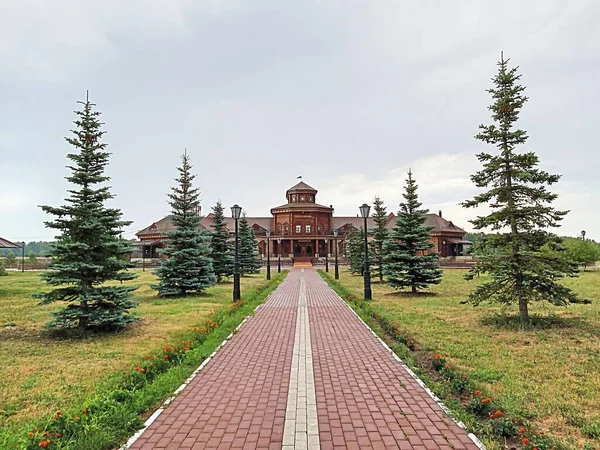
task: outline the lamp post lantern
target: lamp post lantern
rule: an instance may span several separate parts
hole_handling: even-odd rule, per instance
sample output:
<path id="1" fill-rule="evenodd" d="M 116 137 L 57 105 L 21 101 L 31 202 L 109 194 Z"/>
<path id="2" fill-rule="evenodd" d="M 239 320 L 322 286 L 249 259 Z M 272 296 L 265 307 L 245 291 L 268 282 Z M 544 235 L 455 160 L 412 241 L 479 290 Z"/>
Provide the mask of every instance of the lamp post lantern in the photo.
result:
<path id="1" fill-rule="evenodd" d="M 278 273 L 282 272 L 281 271 L 281 243 L 282 239 L 280 238 L 277 239 L 278 247 Z"/>
<path id="2" fill-rule="evenodd" d="M 329 272 L 328 254 L 329 254 L 328 242 L 328 238 L 325 238 L 324 241 L 326 250 L 325 267 L 325 271 L 328 272 Z"/>
<path id="3" fill-rule="evenodd" d="M 365 300 L 371 300 L 372 298 L 369 265 L 368 251 L 367 228 L 367 219 L 369 216 L 370 206 L 366 203 L 359 207 L 360 213 L 364 220 L 364 250 L 365 254 L 364 263 L 364 296 Z"/>
<path id="4" fill-rule="evenodd" d="M 235 222 L 235 245 L 234 268 L 234 280 L 233 297 L 233 301 L 239 301 L 241 297 L 240 288 L 239 260 L 239 250 L 238 227 L 238 221 L 241 215 L 242 208 L 236 204 L 231 207 L 232 217 Z"/>
<path id="5" fill-rule="evenodd" d="M 338 256 L 337 243 L 338 229 L 333 231 L 334 239 L 334 244 L 335 264 L 334 262 L 335 267 L 334 272 L 335 270 L 335 279 L 338 280 L 339 278 Z"/>
<path id="6" fill-rule="evenodd" d="M 267 264 L 266 275 L 266 279 L 269 280 L 271 279 L 270 266 L 270 231 L 268 230 L 266 231 L 267 243 Z"/>
<path id="7" fill-rule="evenodd" d="M 581 231 L 582 240 L 585 241 L 586 231 L 584 230 Z"/>

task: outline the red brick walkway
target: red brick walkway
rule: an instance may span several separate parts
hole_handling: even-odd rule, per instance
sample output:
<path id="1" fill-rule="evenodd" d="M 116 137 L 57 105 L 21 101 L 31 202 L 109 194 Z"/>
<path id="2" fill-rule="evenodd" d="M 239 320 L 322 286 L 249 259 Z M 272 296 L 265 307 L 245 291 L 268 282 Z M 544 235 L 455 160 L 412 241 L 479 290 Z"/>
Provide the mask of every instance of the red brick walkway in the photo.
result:
<path id="1" fill-rule="evenodd" d="M 301 278 L 305 279 L 313 367 L 317 412 L 319 443 L 299 446 L 298 439 L 294 448 L 317 449 L 477 449 L 465 431 L 459 428 L 381 344 L 313 269 L 294 269 L 264 305 L 215 356 L 182 392 L 142 434 L 130 449 L 282 449 L 300 292 Z"/>

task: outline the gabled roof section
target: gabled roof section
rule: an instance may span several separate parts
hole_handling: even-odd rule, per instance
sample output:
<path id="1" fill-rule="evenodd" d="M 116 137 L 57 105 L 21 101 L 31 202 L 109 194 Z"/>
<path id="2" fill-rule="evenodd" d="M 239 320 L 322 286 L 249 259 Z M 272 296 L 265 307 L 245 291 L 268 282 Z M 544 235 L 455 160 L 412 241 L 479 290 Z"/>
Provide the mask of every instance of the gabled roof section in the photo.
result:
<path id="1" fill-rule="evenodd" d="M 295 192 L 299 191 L 306 192 L 310 192 L 314 194 L 316 194 L 318 191 L 312 187 L 302 181 L 297 184 L 286 191 L 286 195 L 291 192 Z"/>
<path id="2" fill-rule="evenodd" d="M 433 232 L 442 232 L 467 233 L 463 229 L 453 224 L 452 222 L 445 219 L 436 214 L 427 214 L 424 226 L 433 227 Z M 332 217 L 332 230 L 341 229 L 348 225 L 351 225 L 357 229 L 360 229 L 364 224 L 364 220 L 360 217 Z M 385 227 L 390 229 L 394 226 L 396 217 L 393 213 L 389 213 Z M 375 226 L 374 219 L 370 216 L 367 220 L 367 229 L 372 230 Z"/>
<path id="3" fill-rule="evenodd" d="M 14 243 L 6 239 L 0 237 L 0 248 L 21 248 L 21 246 Z"/>

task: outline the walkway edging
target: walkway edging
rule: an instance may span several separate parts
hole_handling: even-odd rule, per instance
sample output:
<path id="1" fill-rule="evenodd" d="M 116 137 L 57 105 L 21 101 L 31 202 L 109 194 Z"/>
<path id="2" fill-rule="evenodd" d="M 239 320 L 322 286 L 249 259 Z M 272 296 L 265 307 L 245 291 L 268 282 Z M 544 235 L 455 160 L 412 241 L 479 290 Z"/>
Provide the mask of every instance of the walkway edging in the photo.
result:
<path id="1" fill-rule="evenodd" d="M 425 384 L 402 360 L 389 346 L 386 342 L 381 339 L 377 334 L 360 316 L 333 288 L 332 290 L 351 311 L 375 337 L 379 342 L 409 374 L 427 393 L 446 414 L 454 422 L 462 429 L 466 430 L 467 428 L 463 422 L 456 419 L 451 411 L 434 392 L 429 389 Z M 467 435 L 480 450 L 486 450 L 485 446 L 474 433 L 468 433 Z M 322 278 L 324 283 L 328 284 L 326 280 Z"/>
<path id="2" fill-rule="evenodd" d="M 256 307 L 251 313 L 247 315 L 241 323 L 237 326 L 233 332 L 228 335 L 225 339 L 194 371 L 184 382 L 184 383 L 177 388 L 170 397 L 165 400 L 162 404 L 144 423 L 143 427 L 134 434 L 119 450 L 127 450 L 139 439 L 144 432 L 161 414 L 165 409 L 177 396 L 198 374 L 218 352 L 248 320 L 249 318 L 254 316 L 258 310 L 262 307 L 272 294 L 272 293 L 265 298 L 263 302 Z"/>

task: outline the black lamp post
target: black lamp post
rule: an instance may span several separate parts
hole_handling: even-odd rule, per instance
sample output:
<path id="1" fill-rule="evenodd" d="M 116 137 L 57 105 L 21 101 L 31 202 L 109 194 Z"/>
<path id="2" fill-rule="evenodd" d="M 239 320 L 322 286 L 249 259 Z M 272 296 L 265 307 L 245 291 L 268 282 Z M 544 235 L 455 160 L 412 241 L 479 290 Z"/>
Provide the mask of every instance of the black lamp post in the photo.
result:
<path id="1" fill-rule="evenodd" d="M 282 239 L 280 238 L 277 239 L 278 245 L 278 273 L 282 272 L 281 271 L 281 243 Z"/>
<path id="2" fill-rule="evenodd" d="M 271 279 L 270 266 L 270 231 L 268 230 L 266 231 L 267 243 L 267 264 L 266 275 L 266 279 L 269 280 Z"/>
<path id="3" fill-rule="evenodd" d="M 325 271 L 328 272 L 329 272 L 328 254 L 328 250 L 329 250 L 327 245 L 328 243 L 328 238 L 325 238 L 324 240 L 326 252 L 325 265 Z"/>
<path id="4" fill-rule="evenodd" d="M 366 203 L 359 207 L 361 215 L 364 220 L 364 249 L 365 253 L 364 266 L 364 296 L 365 300 L 371 300 L 372 296 L 370 278 L 369 264 L 368 251 L 367 228 L 367 219 L 369 216 L 370 206 Z"/>
<path id="5" fill-rule="evenodd" d="M 582 240 L 585 241 L 586 231 L 584 230 L 581 231 Z"/>
<path id="6" fill-rule="evenodd" d="M 239 301 L 241 297 L 240 288 L 239 260 L 239 255 L 238 226 L 238 221 L 241 215 L 242 208 L 237 204 L 231 207 L 232 217 L 235 222 L 235 246 L 234 269 L 234 280 L 233 297 L 233 301 Z"/>
<path id="7" fill-rule="evenodd" d="M 338 280 L 339 278 L 338 258 L 337 243 L 338 230 L 334 230 L 333 232 L 334 238 L 334 243 L 335 263 L 335 279 Z"/>

